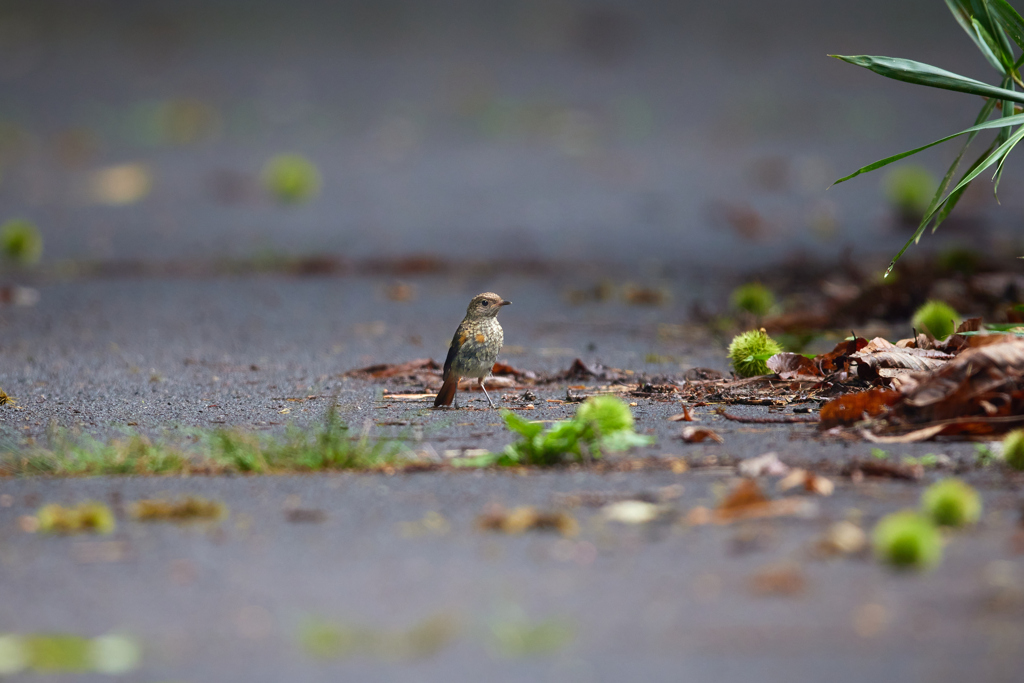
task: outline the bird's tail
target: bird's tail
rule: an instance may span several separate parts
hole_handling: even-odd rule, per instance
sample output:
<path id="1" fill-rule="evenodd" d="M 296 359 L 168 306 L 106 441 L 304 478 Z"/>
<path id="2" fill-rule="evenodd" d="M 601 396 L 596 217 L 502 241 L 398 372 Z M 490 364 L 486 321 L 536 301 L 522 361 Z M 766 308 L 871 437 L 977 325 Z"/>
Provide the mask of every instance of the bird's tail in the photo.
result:
<path id="1" fill-rule="evenodd" d="M 458 378 L 451 372 L 443 383 L 434 401 L 434 407 L 446 406 L 450 406 L 454 399 L 458 385 Z"/>

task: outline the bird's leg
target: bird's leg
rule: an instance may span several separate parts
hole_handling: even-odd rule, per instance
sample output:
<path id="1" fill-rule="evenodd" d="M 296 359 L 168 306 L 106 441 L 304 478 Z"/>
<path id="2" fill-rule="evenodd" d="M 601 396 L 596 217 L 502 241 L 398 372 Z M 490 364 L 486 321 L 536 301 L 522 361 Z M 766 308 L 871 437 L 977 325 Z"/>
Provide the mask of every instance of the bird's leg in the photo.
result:
<path id="1" fill-rule="evenodd" d="M 490 398 L 486 390 L 484 383 L 484 378 L 478 378 L 478 384 L 480 388 L 483 392 L 491 408 L 495 410 L 495 406 L 493 402 Z"/>

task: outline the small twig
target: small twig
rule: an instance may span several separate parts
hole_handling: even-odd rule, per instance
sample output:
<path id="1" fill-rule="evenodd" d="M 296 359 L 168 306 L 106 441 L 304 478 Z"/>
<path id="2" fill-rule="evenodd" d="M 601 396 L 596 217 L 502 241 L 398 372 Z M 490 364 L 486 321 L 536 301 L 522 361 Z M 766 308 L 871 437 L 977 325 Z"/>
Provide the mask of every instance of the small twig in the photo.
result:
<path id="1" fill-rule="evenodd" d="M 734 415 L 729 413 L 723 409 L 716 411 L 719 415 L 728 420 L 745 423 L 764 424 L 810 423 L 815 423 L 821 421 L 818 415 L 782 415 L 762 417 L 746 417 Z"/>

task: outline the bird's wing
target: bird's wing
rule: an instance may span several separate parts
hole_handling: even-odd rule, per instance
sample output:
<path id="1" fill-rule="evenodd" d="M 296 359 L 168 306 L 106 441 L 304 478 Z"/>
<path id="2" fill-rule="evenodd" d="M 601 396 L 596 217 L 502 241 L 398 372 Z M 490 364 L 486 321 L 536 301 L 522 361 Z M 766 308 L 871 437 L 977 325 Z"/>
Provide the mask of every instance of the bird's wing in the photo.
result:
<path id="1" fill-rule="evenodd" d="M 447 379 L 452 364 L 459 350 L 469 336 L 460 325 L 455 334 L 450 345 L 443 369 L 443 379 Z"/>

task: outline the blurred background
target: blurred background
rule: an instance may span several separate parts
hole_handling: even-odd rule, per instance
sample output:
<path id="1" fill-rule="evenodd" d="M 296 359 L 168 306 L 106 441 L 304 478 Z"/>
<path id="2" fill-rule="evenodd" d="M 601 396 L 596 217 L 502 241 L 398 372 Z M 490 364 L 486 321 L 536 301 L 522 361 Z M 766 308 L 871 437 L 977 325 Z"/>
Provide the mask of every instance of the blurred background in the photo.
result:
<path id="1" fill-rule="evenodd" d="M 370 1 L 283 0 L 38 0 L 0 4 L 0 222 L 17 217 L 36 223 L 46 243 L 44 260 L 165 260 L 323 253 L 356 259 L 417 255 L 502 261 L 601 261 L 679 267 L 701 264 L 747 267 L 794 254 L 892 253 L 908 236 L 880 172 L 828 190 L 831 181 L 871 161 L 970 126 L 979 105 L 976 98 L 899 83 L 826 57 L 830 53 L 908 57 L 991 82 L 990 68 L 938 0 L 702 3 L 673 0 Z M 978 183 L 939 236 L 1012 253 L 1024 204 L 1012 190 L 1021 177 L 1011 158 L 999 207 L 985 183 Z M 938 177 L 957 150 L 945 145 L 917 158 Z"/>

